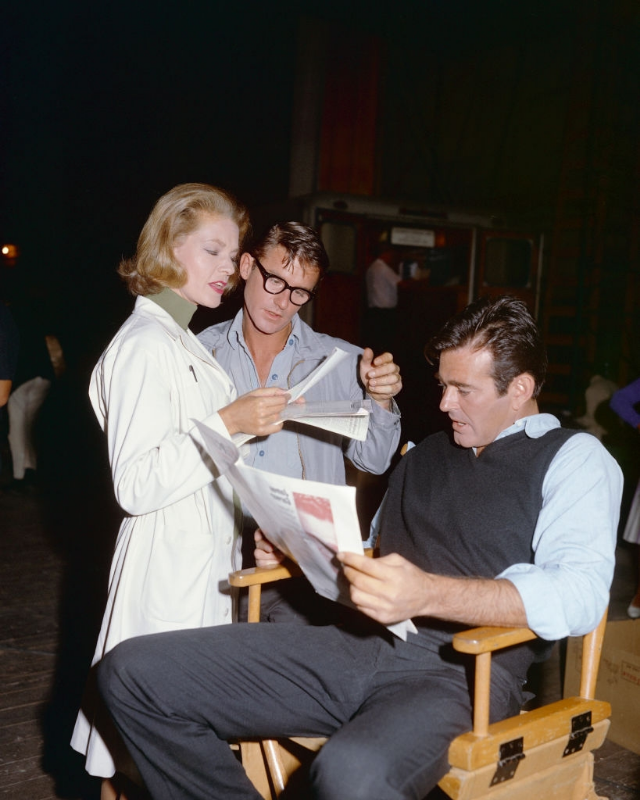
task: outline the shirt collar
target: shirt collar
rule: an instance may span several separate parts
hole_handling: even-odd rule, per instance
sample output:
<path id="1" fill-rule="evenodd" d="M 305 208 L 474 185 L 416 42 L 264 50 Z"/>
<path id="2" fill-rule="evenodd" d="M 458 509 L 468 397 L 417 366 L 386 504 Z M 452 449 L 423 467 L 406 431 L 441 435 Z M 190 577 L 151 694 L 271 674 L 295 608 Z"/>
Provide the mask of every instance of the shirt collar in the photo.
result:
<path id="1" fill-rule="evenodd" d="M 539 413 L 518 419 L 512 426 L 502 431 L 496 438 L 495 441 L 523 430 L 529 438 L 540 438 L 550 430 L 561 426 L 557 418 L 550 414 L 544 413 Z"/>
<path id="2" fill-rule="evenodd" d="M 244 314 L 244 309 L 241 309 L 236 315 L 231 324 L 228 337 L 230 343 L 232 347 L 235 341 L 239 342 L 242 346 L 246 347 L 246 345 L 242 329 L 242 325 Z M 294 338 L 299 341 L 300 337 L 300 322 L 299 315 L 295 314 L 292 320 L 292 326 L 285 346 L 290 343 Z"/>
<path id="3" fill-rule="evenodd" d="M 186 331 L 191 320 L 198 307 L 188 301 L 169 288 L 164 288 L 159 293 L 146 295 L 146 298 L 154 302 L 170 315 L 173 319 L 182 329 Z"/>

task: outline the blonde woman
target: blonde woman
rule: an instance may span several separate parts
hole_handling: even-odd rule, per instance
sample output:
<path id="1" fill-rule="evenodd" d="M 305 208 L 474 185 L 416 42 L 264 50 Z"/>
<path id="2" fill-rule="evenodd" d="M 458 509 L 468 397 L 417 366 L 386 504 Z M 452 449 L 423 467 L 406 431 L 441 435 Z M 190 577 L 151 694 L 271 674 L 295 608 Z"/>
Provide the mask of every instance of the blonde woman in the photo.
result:
<path id="1" fill-rule="evenodd" d="M 158 199 L 139 237 L 136 256 L 120 265 L 119 272 L 136 298 L 135 308 L 100 358 L 92 374 L 89 393 L 93 407 L 106 436 L 116 499 L 125 513 L 116 544 L 110 575 L 108 599 L 93 664 L 123 639 L 156 632 L 229 623 L 233 616 L 233 598 L 226 581 L 229 571 L 239 565 L 240 511 L 227 480 L 217 475 L 212 461 L 206 456 L 193 420 L 202 421 L 226 437 L 240 431 L 264 436 L 277 430 L 287 394 L 281 389 L 259 389 L 239 398 L 228 376 L 187 327 L 198 305 L 215 308 L 237 281 L 237 259 L 250 222 L 245 208 L 228 193 L 206 184 L 182 184 Z M 92 703 L 90 689 L 73 731 L 72 747 L 85 754 L 88 773 L 110 779 L 121 763 L 118 740 L 99 703 Z M 102 797 L 117 796 L 105 782 Z"/>

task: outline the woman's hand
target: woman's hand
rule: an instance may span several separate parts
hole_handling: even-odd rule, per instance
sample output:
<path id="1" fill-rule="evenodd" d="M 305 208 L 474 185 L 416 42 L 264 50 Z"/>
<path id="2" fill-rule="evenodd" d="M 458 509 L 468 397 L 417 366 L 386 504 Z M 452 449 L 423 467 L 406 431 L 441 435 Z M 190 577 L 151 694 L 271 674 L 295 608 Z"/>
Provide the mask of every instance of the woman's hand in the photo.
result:
<path id="1" fill-rule="evenodd" d="M 256 546 L 254 553 L 255 560 L 258 567 L 266 568 L 279 565 L 285 559 L 285 555 L 280 550 L 267 540 L 259 527 L 254 534 L 254 538 Z"/>
<path id="2" fill-rule="evenodd" d="M 278 431 L 283 423 L 280 419 L 280 415 L 290 397 L 284 389 L 274 387 L 258 389 L 243 395 L 227 406 L 221 409 L 219 413 L 230 435 L 240 432 L 260 436 L 266 436 Z"/>

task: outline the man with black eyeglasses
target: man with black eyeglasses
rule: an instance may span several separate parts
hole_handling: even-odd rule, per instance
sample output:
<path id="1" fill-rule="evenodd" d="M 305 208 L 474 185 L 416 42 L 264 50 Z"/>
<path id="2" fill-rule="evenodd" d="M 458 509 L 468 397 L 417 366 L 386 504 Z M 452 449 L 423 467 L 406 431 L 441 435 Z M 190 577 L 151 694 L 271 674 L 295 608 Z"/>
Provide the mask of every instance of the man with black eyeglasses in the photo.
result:
<path id="1" fill-rule="evenodd" d="M 239 394 L 264 386 L 292 387 L 306 377 L 337 347 L 348 352 L 349 356 L 305 394 L 306 402 L 373 399 L 368 438 L 363 442 L 347 439 L 323 430 L 289 421 L 276 434 L 250 441 L 246 462 L 253 467 L 288 476 L 337 484 L 346 483 L 344 456 L 362 471 L 381 475 L 388 468 L 400 439 L 400 416 L 394 398 L 402 386 L 399 370 L 390 353 L 375 353 L 313 330 L 298 315 L 300 308 L 312 299 L 328 266 L 328 257 L 317 231 L 299 222 L 283 222 L 275 225 L 240 258 L 239 272 L 245 283 L 243 306 L 233 320 L 209 327 L 198 338 L 213 354 L 232 379 Z M 272 621 L 296 619 L 316 623 L 325 621 L 325 604 L 320 597 L 299 583 L 284 590 L 274 588 L 264 592 L 263 617 Z M 243 537 L 246 566 L 250 563 L 256 526 L 252 519 L 245 518 Z"/>

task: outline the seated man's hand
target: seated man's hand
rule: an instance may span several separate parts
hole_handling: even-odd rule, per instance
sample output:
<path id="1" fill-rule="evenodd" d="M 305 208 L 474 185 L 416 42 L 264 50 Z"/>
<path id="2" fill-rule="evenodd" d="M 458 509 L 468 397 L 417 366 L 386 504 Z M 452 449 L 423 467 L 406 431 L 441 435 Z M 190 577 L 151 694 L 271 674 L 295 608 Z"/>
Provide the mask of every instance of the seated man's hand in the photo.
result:
<path id="1" fill-rule="evenodd" d="M 528 625 L 526 613 L 522 599 L 515 585 L 507 579 L 452 577 L 425 572 L 395 552 L 377 559 L 351 553 L 338 553 L 337 558 L 343 564 L 344 574 L 350 584 L 350 596 L 357 608 L 373 619 L 385 625 L 397 623 L 409 618 L 428 616 L 472 626 L 509 626 L 524 627 Z"/>
<path id="2" fill-rule="evenodd" d="M 259 528 L 254 532 L 254 538 L 256 546 L 254 553 L 255 560 L 258 567 L 267 568 L 277 566 L 285 559 L 285 555 L 266 538 Z"/>
<path id="3" fill-rule="evenodd" d="M 385 625 L 393 624 L 414 617 L 425 615 L 425 600 L 428 596 L 429 586 L 429 575 L 403 557 L 395 553 L 374 559 L 361 555 L 346 552 L 337 554 L 338 560 L 343 564 L 344 574 L 349 582 L 351 599 L 358 609 L 373 619 Z"/>
<path id="4" fill-rule="evenodd" d="M 369 396 L 387 410 L 391 407 L 391 399 L 400 392 L 402 385 L 399 367 L 395 364 L 391 353 L 384 353 L 375 357 L 372 348 L 366 348 L 360 360 L 360 378 Z"/>

